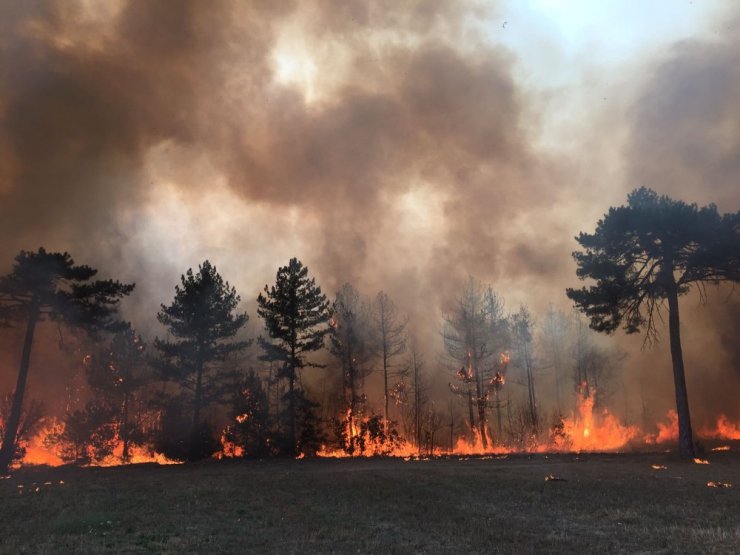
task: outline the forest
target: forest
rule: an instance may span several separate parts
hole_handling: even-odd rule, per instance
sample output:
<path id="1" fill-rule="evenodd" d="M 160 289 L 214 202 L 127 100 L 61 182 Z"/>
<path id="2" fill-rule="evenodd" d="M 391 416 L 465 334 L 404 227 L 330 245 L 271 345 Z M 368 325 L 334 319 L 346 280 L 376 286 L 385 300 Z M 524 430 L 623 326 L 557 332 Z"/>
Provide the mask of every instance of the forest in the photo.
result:
<path id="1" fill-rule="evenodd" d="M 577 238 L 585 250 L 574 253 L 580 278 L 591 278 L 592 286 L 566 291 L 577 306 L 571 313 L 553 308 L 537 316 L 524 304 L 509 311 L 501 293 L 470 276 L 439 325 L 443 357 L 432 361 L 416 338 L 407 318 L 384 291 L 369 296 L 347 283 L 329 297 L 297 257 L 278 269 L 275 278 L 256 299 L 260 333 L 252 338 L 245 328 L 251 316 L 242 310 L 240 294 L 208 260 L 184 273 L 172 296 L 155 314 L 163 336 L 141 337 L 133 323 L 118 318 L 118 305 L 136 289 L 134 284 L 95 279 L 98 270 L 75 262 L 69 253 L 22 251 L 0 285 L 4 325 L 26 325 L 16 391 L 2 397 L 3 455 L 8 462 L 66 463 L 104 465 L 141 461 L 180 462 L 214 458 L 292 456 L 425 456 L 445 454 L 616 450 L 679 440 L 683 457 L 696 456 L 691 427 L 681 426 L 687 412 L 676 299 L 692 285 L 737 280 L 738 214 L 720 216 L 713 206 L 700 208 L 640 188 L 632 192 L 626 206 L 610 210 L 594 232 Z M 623 422 L 608 411 L 616 395 L 625 354 L 597 333 L 623 326 L 629 334 L 644 330 L 646 341 L 656 340 L 656 317 L 667 297 L 678 407 L 653 429 Z M 36 328 L 45 326 L 69 330 L 60 350 L 77 357 L 82 382 L 66 390 L 70 398 L 64 415 L 48 415 L 38 399 L 24 399 Z M 699 430 L 704 439 L 739 439 L 738 426 L 720 414 L 715 426 Z M 553 384 L 546 397 L 538 387 L 544 379 Z M 682 433 L 690 437 L 684 452 Z"/>

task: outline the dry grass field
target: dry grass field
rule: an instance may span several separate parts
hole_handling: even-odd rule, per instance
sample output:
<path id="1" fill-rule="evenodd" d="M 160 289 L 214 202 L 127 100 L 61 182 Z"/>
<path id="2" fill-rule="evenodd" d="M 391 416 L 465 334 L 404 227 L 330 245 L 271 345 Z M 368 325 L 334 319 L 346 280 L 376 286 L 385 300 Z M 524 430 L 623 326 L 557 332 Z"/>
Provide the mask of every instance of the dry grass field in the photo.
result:
<path id="1" fill-rule="evenodd" d="M 681 462 L 672 454 L 546 455 L 407 461 L 390 459 L 226 461 L 167 467 L 148 465 L 112 468 L 27 468 L 0 482 L 0 547 L 3 553 L 186 553 L 310 553 L 340 553 L 611 552 L 740 552 L 740 452 L 711 452 L 709 466 Z M 732 488 L 710 488 L 708 481 L 731 482 Z M 563 480 L 545 481 L 550 474 Z"/>

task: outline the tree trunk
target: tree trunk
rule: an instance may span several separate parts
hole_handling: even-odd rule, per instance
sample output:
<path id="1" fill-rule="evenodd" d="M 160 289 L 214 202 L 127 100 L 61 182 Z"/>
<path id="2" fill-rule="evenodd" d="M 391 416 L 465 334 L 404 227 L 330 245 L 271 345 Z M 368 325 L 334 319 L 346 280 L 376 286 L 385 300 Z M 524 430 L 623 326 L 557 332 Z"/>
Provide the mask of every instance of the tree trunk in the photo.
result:
<path id="1" fill-rule="evenodd" d="M 349 446 L 350 454 L 354 454 L 355 444 L 355 432 L 354 421 L 356 401 L 355 386 L 355 369 L 353 363 L 350 358 L 349 384 L 350 394 L 350 406 L 348 422 L 349 422 L 350 440 Z"/>
<path id="2" fill-rule="evenodd" d="M 478 411 L 478 417 L 479 431 L 483 448 L 486 449 L 488 445 L 486 430 L 486 416 L 485 412 L 486 406 L 486 402 L 483 398 L 481 379 L 476 366 L 476 388 L 477 400 L 476 400 Z"/>
<path id="3" fill-rule="evenodd" d="M 129 426 L 128 422 L 129 402 L 129 394 L 128 392 L 124 394 L 122 417 L 121 427 L 122 451 L 122 462 L 128 462 L 130 457 L 129 448 Z"/>
<path id="4" fill-rule="evenodd" d="M 290 446 L 289 444 L 288 454 L 292 456 L 296 454 L 296 437 L 295 414 L 295 376 L 292 372 L 289 381 L 289 438 Z"/>
<path id="5" fill-rule="evenodd" d="M 475 434 L 475 429 L 476 427 L 474 414 L 473 401 L 472 389 L 470 384 L 468 384 L 468 397 L 469 417 L 469 421 L 472 434 Z"/>
<path id="6" fill-rule="evenodd" d="M 500 442 L 503 435 L 502 419 L 501 414 L 501 401 L 499 395 L 499 389 L 494 390 L 495 403 L 497 419 L 497 433 L 498 437 L 494 439 Z"/>
<path id="7" fill-rule="evenodd" d="M 534 378 L 532 365 L 532 361 L 530 358 L 529 353 L 527 350 L 525 361 L 527 375 L 530 417 L 533 433 L 535 433 L 539 430 L 538 416 Z"/>
<path id="8" fill-rule="evenodd" d="M 560 359 L 559 355 L 555 355 L 553 367 L 555 380 L 555 386 L 556 402 L 557 412 L 560 413 L 561 411 L 560 386 Z"/>
<path id="9" fill-rule="evenodd" d="M 297 455 L 296 430 L 295 390 L 295 344 L 292 340 L 291 345 L 291 364 L 289 380 L 289 441 L 290 443 L 288 453 L 289 455 L 293 456 Z"/>
<path id="10" fill-rule="evenodd" d="M 3 443 L 0 449 L 0 475 L 6 475 L 15 454 L 15 450 L 18 430 L 21 418 L 23 401 L 30 364 L 30 357 L 35 329 L 39 316 L 39 307 L 35 299 L 31 304 L 22 353 L 21 362 L 10 415 L 5 425 Z"/>
<path id="11" fill-rule="evenodd" d="M 196 378 L 196 385 L 194 395 L 193 417 L 191 433 L 191 437 L 194 442 L 197 437 L 200 420 L 200 414 L 202 402 L 202 383 L 203 367 L 202 363 L 198 363 L 198 366 Z M 194 445 L 190 447 L 195 447 Z"/>
<path id="12" fill-rule="evenodd" d="M 421 454 L 422 443 L 421 434 L 421 421 L 420 417 L 421 405 L 421 396 L 419 378 L 418 366 L 414 361 L 414 432 L 418 453 Z"/>
<path id="13" fill-rule="evenodd" d="M 690 459 L 695 457 L 688 399 L 685 376 L 680 334 L 678 295 L 677 287 L 671 274 L 670 278 L 671 284 L 668 295 L 669 311 L 669 324 L 670 346 L 673 369 L 679 429 L 679 450 L 681 458 Z"/>
<path id="14" fill-rule="evenodd" d="M 389 427 L 389 411 L 388 378 L 388 366 L 387 347 L 384 340 L 383 349 L 383 360 L 384 382 L 384 431 L 386 438 L 388 437 Z"/>

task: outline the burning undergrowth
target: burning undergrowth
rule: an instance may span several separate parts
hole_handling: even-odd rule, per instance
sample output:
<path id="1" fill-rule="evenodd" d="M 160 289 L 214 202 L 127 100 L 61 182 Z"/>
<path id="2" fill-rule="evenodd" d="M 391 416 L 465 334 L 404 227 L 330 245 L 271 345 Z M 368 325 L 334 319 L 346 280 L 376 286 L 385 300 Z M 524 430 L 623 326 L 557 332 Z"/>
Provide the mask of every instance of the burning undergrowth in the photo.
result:
<path id="1" fill-rule="evenodd" d="M 673 448 L 677 438 L 677 426 L 674 412 L 670 410 L 664 421 L 656 423 L 657 433 L 646 433 L 638 427 L 625 425 L 607 409 L 594 410 L 594 394 L 584 390 L 578 397 L 577 410 L 566 416 L 561 416 L 555 424 L 538 436 L 531 436 L 526 445 L 509 441 L 502 441 L 488 431 L 485 443 L 475 427 L 469 437 L 458 436 L 451 447 L 442 447 L 429 436 L 425 444 L 417 445 L 401 436 L 392 421 L 387 425 L 379 415 L 351 414 L 349 409 L 332 421 L 334 440 L 328 441 L 312 451 L 299 453 L 296 458 L 302 459 L 308 455 L 322 458 L 393 457 L 409 460 L 445 456 L 470 457 L 504 457 L 508 454 L 545 453 L 577 453 L 664 450 Z M 141 463 L 178 464 L 182 462 L 167 457 L 145 442 L 128 446 L 124 457 L 124 443 L 115 431 L 107 437 L 100 433 L 91 441 L 73 441 L 69 433 L 65 433 L 65 423 L 54 418 L 40 419 L 31 435 L 22 435 L 19 441 L 17 465 L 35 465 L 58 466 L 70 463 L 85 466 L 110 466 Z M 233 424 L 225 426 L 220 438 L 220 448 L 212 458 L 231 459 L 278 454 L 279 450 L 266 441 L 264 448 L 254 453 L 253 446 L 237 439 L 235 426 L 243 426 L 253 415 L 244 413 L 237 416 Z M 738 425 L 721 414 L 714 425 L 701 427 L 699 434 L 700 442 L 739 440 Z M 713 447 L 711 451 L 731 451 L 732 447 L 726 444 Z M 707 459 L 697 458 L 695 464 L 708 464 Z M 660 464 L 653 469 L 665 469 Z"/>

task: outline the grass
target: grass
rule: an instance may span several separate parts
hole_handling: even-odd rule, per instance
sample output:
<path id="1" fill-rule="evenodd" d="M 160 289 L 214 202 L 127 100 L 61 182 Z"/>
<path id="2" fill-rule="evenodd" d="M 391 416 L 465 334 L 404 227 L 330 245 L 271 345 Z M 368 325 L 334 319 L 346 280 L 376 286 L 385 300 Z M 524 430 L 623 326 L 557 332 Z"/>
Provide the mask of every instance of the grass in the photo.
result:
<path id="1" fill-rule="evenodd" d="M 302 553 L 525 552 L 740 552 L 740 452 L 712 453 L 710 465 L 696 465 L 679 461 L 669 454 L 511 456 L 505 459 L 480 458 L 409 461 L 380 459 L 362 460 L 313 460 L 225 461 L 166 467 L 147 465 L 113 468 L 24 468 L 0 483 L 0 550 L 4 553 L 95 553 L 103 551 L 130 553 L 225 553 L 258 552 Z M 706 487 L 709 479 L 734 483 L 733 489 L 718 489 Z M 652 470 L 651 464 L 665 464 L 668 470 Z M 550 473 L 566 481 L 544 481 Z"/>

